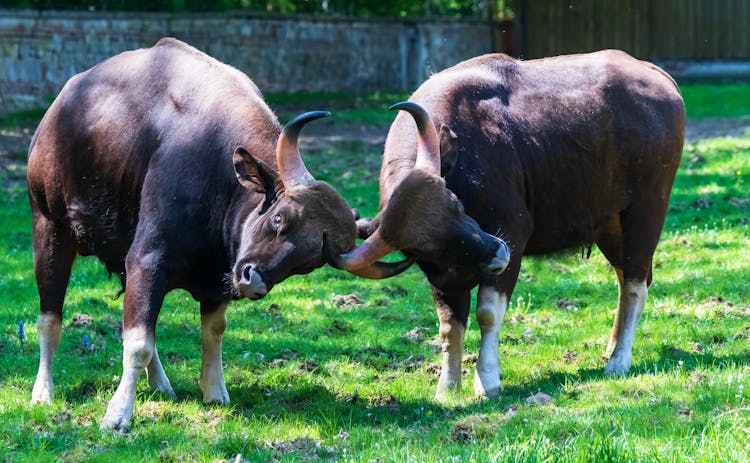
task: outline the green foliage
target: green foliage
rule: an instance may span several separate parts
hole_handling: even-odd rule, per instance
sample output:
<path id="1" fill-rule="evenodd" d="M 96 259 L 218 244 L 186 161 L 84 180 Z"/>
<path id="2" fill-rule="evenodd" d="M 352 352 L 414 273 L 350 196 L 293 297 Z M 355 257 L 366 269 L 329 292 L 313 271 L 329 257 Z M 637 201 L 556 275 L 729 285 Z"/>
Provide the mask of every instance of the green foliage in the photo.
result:
<path id="1" fill-rule="evenodd" d="M 325 0 L 319 1 L 303 0 L 115 0 L 9 0 L 4 3 L 4 7 L 48 10 L 53 9 L 123 11 L 198 12 L 240 10 L 289 14 L 313 14 L 370 18 L 407 18 L 432 16 L 458 18 L 484 18 L 493 13 L 489 11 L 487 2 L 472 0 L 434 0 L 423 2 L 416 2 L 405 0 Z M 502 11 L 506 2 L 501 0 L 496 2 Z"/>
<path id="2" fill-rule="evenodd" d="M 472 319 L 468 328 L 462 390 L 445 404 L 433 401 L 440 359 L 436 318 L 426 280 L 416 268 L 388 281 L 367 281 L 327 268 L 286 280 L 261 301 L 236 301 L 230 305 L 224 347 L 225 375 L 232 403 L 230 407 L 203 407 L 198 382 L 200 371 L 200 319 L 197 305 L 186 292 L 174 291 L 167 296 L 157 330 L 160 355 L 179 399 L 173 402 L 150 391 L 144 375 L 139 384 L 132 431 L 126 436 L 98 430 L 98 422 L 117 385 L 122 353 L 118 333 L 122 301 L 113 299 L 119 287 L 94 258 L 78 258 L 66 299 L 63 334 L 55 365 L 56 395 L 53 407 L 27 405 L 39 358 L 35 321 L 38 307 L 32 264 L 29 206 L 22 180 L 0 174 L 0 461 L 234 461 L 239 453 L 242 461 L 442 462 L 747 462 L 750 389 L 750 229 L 750 136 L 704 140 L 688 144 L 677 176 L 664 233 L 654 258 L 654 282 L 635 342 L 633 373 L 622 378 L 605 378 L 602 359 L 618 294 L 613 273 L 598 250 L 588 260 L 575 252 L 543 258 L 527 258 L 501 333 L 500 353 L 505 385 L 499 400 L 475 401 L 472 396 L 473 355 L 478 351 L 479 330 Z M 361 143 L 323 145 L 305 152 L 307 166 L 318 177 L 329 182 L 366 215 L 375 213 L 380 149 Z M 338 107 L 330 127 L 345 119 L 363 122 L 388 105 L 403 95 L 368 96 L 274 95 L 268 98 L 285 113 L 297 114 L 296 97 L 302 106 Z M 528 407 L 524 399 L 539 391 L 552 395 L 553 404 Z M 92 316 L 91 325 L 71 326 L 74 313 Z M 700 113 L 715 116 L 726 105 L 713 103 Z M 26 321 L 26 343 L 17 339 L 17 322 Z M 87 335 L 94 349 L 82 348 L 82 335 Z M 361 302 L 341 296 L 354 294 Z"/>
<path id="3" fill-rule="evenodd" d="M 35 122 L 39 121 L 44 114 L 45 111 L 40 109 L 35 109 L 3 115 L 0 115 L 0 129 L 13 129 L 20 126 L 31 126 L 35 125 Z"/>

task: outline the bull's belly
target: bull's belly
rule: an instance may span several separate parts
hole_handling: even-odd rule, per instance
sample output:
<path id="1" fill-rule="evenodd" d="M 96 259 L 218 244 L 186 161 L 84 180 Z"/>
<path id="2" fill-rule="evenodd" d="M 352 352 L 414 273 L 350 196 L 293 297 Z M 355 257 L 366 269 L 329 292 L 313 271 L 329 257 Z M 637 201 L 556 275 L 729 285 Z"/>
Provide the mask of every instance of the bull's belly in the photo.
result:
<path id="1" fill-rule="evenodd" d="M 613 215 L 607 214 L 595 219 L 582 220 L 553 226 L 549 224 L 535 226 L 534 230 L 528 240 L 524 251 L 524 255 L 534 255 L 547 254 L 584 247 L 595 243 L 597 237 L 601 228 L 611 220 Z"/>
<path id="2" fill-rule="evenodd" d="M 67 214 L 66 219 L 79 254 L 96 256 L 107 267 L 108 271 L 120 274 L 125 272 L 125 258 L 132 242 L 137 218 L 137 211 L 135 214 L 120 210 L 111 204 L 102 202 L 100 197 L 96 199 L 72 200 L 67 206 Z"/>

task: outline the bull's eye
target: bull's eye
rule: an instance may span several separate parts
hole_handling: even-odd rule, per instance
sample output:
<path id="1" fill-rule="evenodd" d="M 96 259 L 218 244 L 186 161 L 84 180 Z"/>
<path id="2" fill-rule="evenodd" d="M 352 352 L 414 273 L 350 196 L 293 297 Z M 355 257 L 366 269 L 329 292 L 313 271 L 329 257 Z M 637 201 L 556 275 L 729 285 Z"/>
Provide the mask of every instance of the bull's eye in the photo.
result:
<path id="1" fill-rule="evenodd" d="M 272 217 L 271 222 L 271 227 L 274 232 L 278 232 L 281 226 L 282 222 L 282 218 L 280 214 L 277 214 Z"/>

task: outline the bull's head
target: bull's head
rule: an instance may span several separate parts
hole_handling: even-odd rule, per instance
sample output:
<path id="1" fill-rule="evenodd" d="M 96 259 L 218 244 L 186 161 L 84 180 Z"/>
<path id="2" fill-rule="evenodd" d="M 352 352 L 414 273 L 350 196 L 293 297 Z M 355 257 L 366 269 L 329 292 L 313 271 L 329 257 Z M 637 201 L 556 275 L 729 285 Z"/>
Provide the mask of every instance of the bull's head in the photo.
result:
<path id="1" fill-rule="evenodd" d="M 353 212 L 342 197 L 327 183 L 315 180 L 303 163 L 297 144 L 299 133 L 305 124 L 315 119 L 328 116 L 328 112 L 316 111 L 303 114 L 290 121 L 283 129 L 277 142 L 276 155 L 278 171 L 242 148 L 237 148 L 233 160 L 238 181 L 246 188 L 264 195 L 266 199 L 244 219 L 239 247 L 232 277 L 234 289 L 239 295 L 253 299 L 258 299 L 266 295 L 274 285 L 294 274 L 304 274 L 324 265 L 325 261 L 321 250 L 324 236 L 332 252 L 341 253 L 348 251 L 355 246 L 356 228 Z M 380 266 L 383 278 L 403 271 L 406 267 L 391 264 Z"/>
<path id="2" fill-rule="evenodd" d="M 441 176 L 441 139 L 426 109 L 412 102 L 401 102 L 390 108 L 407 111 L 414 118 L 418 129 L 417 155 L 413 169 L 401 179 L 376 217 L 370 224 L 364 223 L 360 228 L 360 235 L 369 235 L 365 241 L 352 251 L 343 254 L 337 253 L 332 246 L 325 251 L 328 262 L 333 266 L 369 279 L 372 266 L 377 264 L 379 259 L 394 250 L 399 250 L 424 262 L 444 267 L 458 266 L 477 270 L 486 276 L 497 276 L 507 267 L 510 257 L 509 249 L 504 241 L 483 231 L 475 220 L 466 214 L 460 200 L 446 186 L 445 181 Z M 450 130 L 443 130 L 443 138 L 450 135 Z"/>

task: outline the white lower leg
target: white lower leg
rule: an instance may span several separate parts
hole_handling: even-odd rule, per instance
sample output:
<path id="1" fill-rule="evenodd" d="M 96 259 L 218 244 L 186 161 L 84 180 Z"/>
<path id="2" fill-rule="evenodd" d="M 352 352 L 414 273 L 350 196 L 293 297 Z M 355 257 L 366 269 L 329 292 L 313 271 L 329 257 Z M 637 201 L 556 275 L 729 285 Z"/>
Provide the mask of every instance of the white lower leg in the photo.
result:
<path id="1" fill-rule="evenodd" d="M 636 329 L 644 309 L 648 293 L 646 281 L 625 281 L 621 286 L 617 312 L 610 342 L 611 356 L 605 368 L 605 373 L 613 375 L 624 375 L 629 371 L 632 360 L 632 350 Z"/>
<path id="2" fill-rule="evenodd" d="M 439 335 L 443 354 L 442 361 L 442 367 L 435 397 L 439 400 L 444 399 L 449 392 L 459 390 L 461 381 L 461 371 L 464 337 L 466 328 L 463 324 L 451 318 L 446 320 L 440 318 Z"/>
<path id="3" fill-rule="evenodd" d="M 106 414 L 100 423 L 101 429 L 125 430 L 129 427 L 133 411 L 137 381 L 141 373 L 150 362 L 154 351 L 154 342 L 153 335 L 148 333 L 142 326 L 130 329 L 123 333 L 123 374 L 119 385 L 107 408 Z"/>
<path id="4" fill-rule="evenodd" d="M 493 397 L 499 395 L 501 386 L 502 372 L 499 363 L 498 345 L 499 339 L 499 333 L 507 307 L 507 296 L 498 292 L 494 287 L 480 285 L 477 297 L 476 317 L 481 331 L 481 340 L 479 356 L 476 366 L 474 381 L 475 395 L 479 397 Z"/>
<path id="5" fill-rule="evenodd" d="M 618 279 L 618 307 L 616 311 L 612 329 L 606 352 L 608 356 L 611 355 L 617 343 L 617 338 L 621 321 L 620 319 L 622 310 L 621 308 L 623 303 L 623 293 L 625 285 L 624 276 L 622 269 L 618 267 L 615 267 L 615 271 Z"/>
<path id="6" fill-rule="evenodd" d="M 154 344 L 154 349 L 152 357 L 146 371 L 149 384 L 152 389 L 157 390 L 168 395 L 174 399 L 176 396 L 169 380 L 164 371 L 157 352 L 156 346 Z"/>
<path id="7" fill-rule="evenodd" d="M 54 355 L 59 344 L 61 331 L 61 321 L 59 317 L 53 314 L 40 314 L 37 323 L 37 329 L 40 353 L 39 366 L 37 376 L 32 391 L 31 404 L 42 403 L 51 404 L 54 393 L 54 388 L 52 374 L 53 361 Z"/>
<path id="8" fill-rule="evenodd" d="M 201 316 L 202 338 L 202 364 L 200 386 L 203 393 L 203 403 L 211 403 L 230 404 L 229 396 L 226 388 L 222 362 L 222 339 L 226 326 L 226 303 L 213 312 Z"/>

